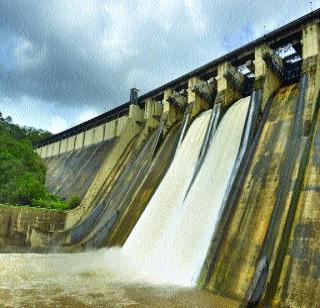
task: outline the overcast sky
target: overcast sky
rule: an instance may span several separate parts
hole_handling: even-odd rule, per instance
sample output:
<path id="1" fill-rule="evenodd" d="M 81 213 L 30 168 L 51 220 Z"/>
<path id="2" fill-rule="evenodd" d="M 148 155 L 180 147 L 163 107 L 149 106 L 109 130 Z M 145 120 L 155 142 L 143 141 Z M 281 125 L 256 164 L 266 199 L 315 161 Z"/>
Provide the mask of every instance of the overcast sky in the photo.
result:
<path id="1" fill-rule="evenodd" d="M 0 0 L 0 111 L 6 116 L 11 115 L 15 123 L 46 129 L 56 133 L 93 117 L 128 101 L 130 87 L 137 87 L 142 94 L 222 55 L 252 40 L 320 7 L 320 0 L 309 1 L 299 0 L 218 0 L 134 0 Z"/>

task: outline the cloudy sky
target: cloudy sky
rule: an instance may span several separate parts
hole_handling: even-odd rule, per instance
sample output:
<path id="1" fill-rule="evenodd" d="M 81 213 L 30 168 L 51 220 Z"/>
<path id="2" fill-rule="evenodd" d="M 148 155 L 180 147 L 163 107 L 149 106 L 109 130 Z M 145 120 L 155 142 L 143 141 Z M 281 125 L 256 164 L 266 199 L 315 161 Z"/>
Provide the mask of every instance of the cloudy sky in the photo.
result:
<path id="1" fill-rule="evenodd" d="M 128 101 L 129 89 L 133 87 L 139 88 L 142 94 L 222 55 L 252 40 L 320 7 L 320 0 L 307 1 L 301 0 L 218 0 L 41 0 L 0 0 L 0 111 L 6 116 L 11 115 L 15 123 L 46 129 L 55 133 L 77 124 Z"/>

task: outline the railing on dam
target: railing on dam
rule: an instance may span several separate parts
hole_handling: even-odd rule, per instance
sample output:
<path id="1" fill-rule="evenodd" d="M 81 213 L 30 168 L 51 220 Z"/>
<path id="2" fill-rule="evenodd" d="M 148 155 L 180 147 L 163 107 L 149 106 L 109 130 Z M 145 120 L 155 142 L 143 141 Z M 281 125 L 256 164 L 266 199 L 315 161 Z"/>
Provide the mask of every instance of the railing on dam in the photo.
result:
<path id="1" fill-rule="evenodd" d="M 98 126 L 104 123 L 106 123 L 126 115 L 128 115 L 129 111 L 129 103 L 126 103 L 94 118 L 80 124 L 64 131 L 47 138 L 37 143 L 36 146 L 38 148 L 52 143 L 66 138 L 87 130 Z"/>
<path id="2" fill-rule="evenodd" d="M 188 87 L 188 80 L 193 77 L 197 77 L 201 79 L 207 80 L 217 75 L 218 66 L 225 62 L 230 62 L 233 66 L 238 67 L 249 61 L 253 61 L 255 57 L 255 52 L 256 48 L 264 44 L 275 50 L 286 45 L 290 45 L 295 51 L 297 55 L 301 55 L 302 48 L 301 43 L 303 26 L 314 21 L 318 22 L 320 18 L 320 9 L 317 10 L 265 35 L 254 41 L 198 68 L 153 90 L 137 98 L 136 103 L 140 108 L 144 107 L 145 100 L 151 98 L 162 101 L 165 89 L 182 89 Z M 80 133 L 103 124 L 114 120 L 123 116 L 128 115 L 129 111 L 130 101 L 122 105 L 100 115 L 92 119 L 41 141 L 34 147 L 39 148 Z M 283 83 L 289 83 L 294 82 L 299 79 L 301 68 L 301 59 L 295 62 L 290 62 L 290 59 L 284 59 Z M 247 78 L 244 84 L 243 93 L 248 94 L 253 87 L 254 82 L 254 78 Z"/>

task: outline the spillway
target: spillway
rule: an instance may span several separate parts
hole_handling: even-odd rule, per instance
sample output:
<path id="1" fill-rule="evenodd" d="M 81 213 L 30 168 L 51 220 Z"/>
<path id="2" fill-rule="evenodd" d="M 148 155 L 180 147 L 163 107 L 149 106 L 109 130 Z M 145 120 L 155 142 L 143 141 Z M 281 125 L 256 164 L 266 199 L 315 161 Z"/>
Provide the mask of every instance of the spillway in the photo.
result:
<path id="1" fill-rule="evenodd" d="M 194 285 L 197 279 L 203 263 L 219 216 L 219 212 L 234 165 L 240 145 L 244 125 L 249 104 L 250 98 L 248 97 L 239 101 L 234 105 L 230 109 L 222 120 L 217 130 L 209 147 L 207 155 L 191 189 L 182 204 L 178 207 L 172 216 L 165 233 L 155 247 L 153 259 L 162 261 L 159 265 L 159 272 L 165 280 L 181 285 Z"/>
<path id="2" fill-rule="evenodd" d="M 200 116 L 194 121 L 181 145 L 177 150 L 175 157 L 167 173 L 136 225 L 123 247 L 123 251 L 131 257 L 138 260 L 144 259 L 153 247 L 153 243 L 158 239 L 165 230 L 166 224 L 175 208 L 175 206 L 179 204 L 183 201 L 184 195 L 192 178 L 193 172 L 197 162 L 198 157 L 200 153 L 202 142 L 203 142 L 210 117 L 210 110 Z"/>
<path id="3" fill-rule="evenodd" d="M 211 142 L 205 159 L 190 190 L 186 196 L 186 185 L 190 180 L 186 175 L 181 167 L 181 156 L 185 157 L 187 148 L 191 148 L 190 144 L 193 140 L 192 136 L 202 121 L 207 120 L 200 117 L 190 130 L 176 157 L 177 164 L 172 166 L 162 184 L 123 247 L 123 252 L 138 262 L 137 266 L 145 270 L 146 279 L 155 282 L 169 283 L 187 286 L 195 284 L 208 250 L 219 212 L 238 152 L 249 105 L 250 98 L 248 97 L 240 100 L 230 108 L 223 118 Z M 191 174 L 189 170 L 189 178 Z"/>

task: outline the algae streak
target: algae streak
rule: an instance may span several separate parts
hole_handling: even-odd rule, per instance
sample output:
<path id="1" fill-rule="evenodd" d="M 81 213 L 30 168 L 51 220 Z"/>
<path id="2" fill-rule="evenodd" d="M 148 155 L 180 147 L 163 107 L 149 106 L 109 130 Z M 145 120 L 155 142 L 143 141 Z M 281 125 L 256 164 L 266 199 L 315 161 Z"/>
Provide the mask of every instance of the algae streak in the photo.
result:
<path id="1" fill-rule="evenodd" d="M 300 193 L 298 197 L 296 211 L 293 217 L 293 227 L 290 234 L 286 234 L 288 246 L 284 254 L 284 258 L 280 274 L 280 278 L 278 283 L 275 287 L 276 291 L 274 299 L 274 304 L 278 304 L 282 303 L 284 306 L 297 307 L 318 307 L 320 300 L 320 246 L 319 242 L 320 234 L 320 212 L 319 208 L 320 200 L 320 160 L 319 156 L 320 150 L 320 115 L 318 112 L 318 107 L 313 122 L 310 136 L 311 142 L 311 148 L 308 156 L 306 169 L 303 182 Z"/>
<path id="2" fill-rule="evenodd" d="M 113 229 L 107 241 L 107 246 L 122 246 L 128 237 L 132 230 L 158 186 L 171 162 L 174 153 L 175 147 L 179 137 L 179 127 L 175 126 L 169 133 L 158 152 L 146 176 L 141 184 L 136 191 L 125 211 Z"/>
<path id="3" fill-rule="evenodd" d="M 206 287 L 217 294 L 242 301 L 244 300 L 252 280 L 265 238 L 266 238 L 279 186 L 285 184 L 280 182 L 281 168 L 286 159 L 286 149 L 290 141 L 289 137 L 293 129 L 295 112 L 300 90 L 296 84 L 279 90 L 273 101 L 246 179 L 239 198 L 235 204 L 231 205 L 234 209 L 227 232 L 224 236 L 213 271 Z"/>
<path id="4" fill-rule="evenodd" d="M 78 150 L 74 150 L 66 153 L 44 159 L 44 162 L 47 168 L 46 181 L 46 186 L 51 193 L 56 194 L 64 198 L 68 199 L 75 195 L 78 195 L 82 198 L 88 189 L 104 160 L 112 148 L 117 138 L 115 138 L 105 141 L 82 148 Z"/>

